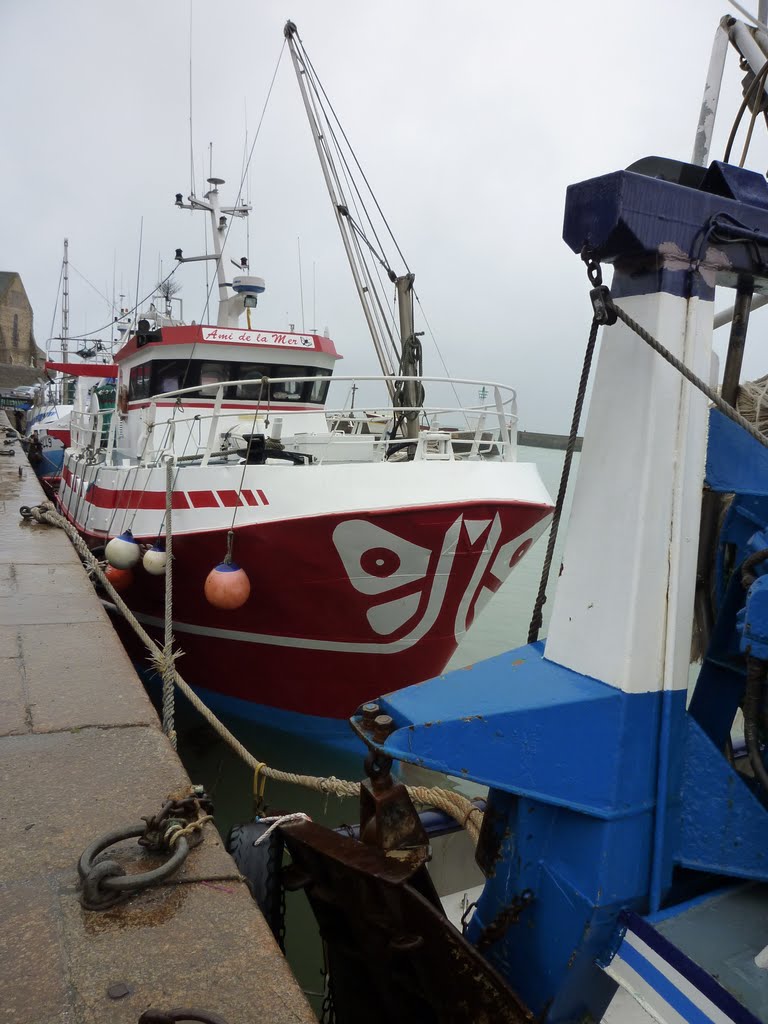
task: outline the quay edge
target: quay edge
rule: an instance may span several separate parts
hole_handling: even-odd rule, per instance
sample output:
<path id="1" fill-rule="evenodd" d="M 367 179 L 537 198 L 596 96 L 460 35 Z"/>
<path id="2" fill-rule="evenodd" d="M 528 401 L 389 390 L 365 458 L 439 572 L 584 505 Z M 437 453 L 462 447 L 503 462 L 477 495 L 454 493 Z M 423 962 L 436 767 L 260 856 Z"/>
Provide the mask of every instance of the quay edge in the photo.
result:
<path id="1" fill-rule="evenodd" d="M 0 980 L 4 1020 L 10 1024 L 135 1024 L 143 1010 L 190 1006 L 216 1013 L 232 1024 L 269 1020 L 273 1024 L 313 1022 L 317 1020 L 215 829 L 206 825 L 205 837 L 170 883 L 150 890 L 107 912 L 89 912 L 80 907 L 76 863 L 84 848 L 97 837 L 157 811 L 169 793 L 189 785 L 189 779 L 158 724 L 157 717 L 66 536 L 59 530 L 18 519 L 18 506 L 37 504 L 45 497 L 17 442 L 8 441 L 16 456 L 0 459 L 0 782 L 0 921 Z"/>

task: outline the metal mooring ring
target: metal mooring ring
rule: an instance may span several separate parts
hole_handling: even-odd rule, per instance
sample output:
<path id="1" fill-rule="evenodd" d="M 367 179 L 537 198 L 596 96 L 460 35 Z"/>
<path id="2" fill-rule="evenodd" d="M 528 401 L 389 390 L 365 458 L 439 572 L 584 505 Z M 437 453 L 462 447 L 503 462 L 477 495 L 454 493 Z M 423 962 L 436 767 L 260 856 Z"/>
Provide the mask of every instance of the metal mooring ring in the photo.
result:
<path id="1" fill-rule="evenodd" d="M 85 909 L 94 910 L 108 909 L 134 893 L 161 883 L 177 871 L 189 854 L 189 845 L 183 836 L 176 842 L 172 854 L 166 862 L 153 870 L 141 873 L 127 874 L 116 861 L 106 860 L 94 864 L 95 859 L 105 850 L 118 842 L 143 835 L 146 829 L 146 823 L 115 830 L 99 838 L 89 845 L 79 859 L 78 868 L 82 886 L 81 903 Z"/>

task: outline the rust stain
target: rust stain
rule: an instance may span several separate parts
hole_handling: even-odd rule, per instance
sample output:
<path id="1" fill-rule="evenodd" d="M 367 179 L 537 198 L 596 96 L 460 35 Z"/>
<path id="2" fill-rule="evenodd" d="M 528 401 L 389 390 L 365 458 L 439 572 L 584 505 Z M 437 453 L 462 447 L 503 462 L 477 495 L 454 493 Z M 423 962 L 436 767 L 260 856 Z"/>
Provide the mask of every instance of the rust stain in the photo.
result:
<path id="1" fill-rule="evenodd" d="M 81 909 L 81 917 L 85 933 L 93 935 L 136 928 L 151 928 L 164 924 L 173 919 L 188 898 L 190 885 L 173 885 L 154 888 L 110 910 L 98 912 Z"/>

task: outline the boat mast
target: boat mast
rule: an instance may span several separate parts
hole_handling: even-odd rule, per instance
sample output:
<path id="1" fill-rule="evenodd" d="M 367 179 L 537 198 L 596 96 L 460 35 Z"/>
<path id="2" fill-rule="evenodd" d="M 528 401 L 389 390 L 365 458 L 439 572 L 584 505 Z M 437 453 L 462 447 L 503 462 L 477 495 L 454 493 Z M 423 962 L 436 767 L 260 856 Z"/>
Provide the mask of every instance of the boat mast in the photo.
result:
<path id="1" fill-rule="evenodd" d="M 247 217 L 251 209 L 250 203 L 242 199 L 239 206 L 225 207 L 220 206 L 218 186 L 225 183 L 223 179 L 211 176 L 207 180 L 211 187 L 201 200 L 193 194 L 189 195 L 188 202 L 184 204 L 181 192 L 176 194 L 175 205 L 182 209 L 199 210 L 206 211 L 210 214 L 214 253 L 209 255 L 192 257 L 183 257 L 181 248 L 176 250 L 176 261 L 182 263 L 212 260 L 216 261 L 216 270 L 219 292 L 219 303 L 217 319 L 217 327 L 236 327 L 243 308 L 242 295 L 230 295 L 229 289 L 232 283 L 226 280 L 223 256 L 228 230 L 228 217 Z M 240 262 L 240 268 L 244 273 L 248 268 L 248 259 L 243 257 Z"/>
<path id="2" fill-rule="evenodd" d="M 409 273 L 397 278 L 396 284 L 402 351 L 400 373 L 409 378 L 420 377 L 422 372 L 422 355 L 421 344 L 414 330 L 413 303 L 413 292 L 414 274 Z M 402 415 L 404 420 L 403 433 L 409 438 L 419 438 L 419 414 L 418 409 L 423 403 L 423 388 L 420 381 L 411 379 L 400 383 L 396 389 L 396 405 L 406 410 Z"/>
<path id="3" fill-rule="evenodd" d="M 227 231 L 227 218 L 222 214 L 220 205 L 218 186 L 224 184 L 224 179 L 209 177 L 208 182 L 212 187 L 204 196 L 210 205 L 211 228 L 214 251 L 219 293 L 219 307 L 217 321 L 218 326 L 230 326 L 226 305 L 230 297 L 222 258 L 223 250 L 223 245 Z"/>
<path id="4" fill-rule="evenodd" d="M 62 362 L 67 364 L 68 358 L 69 305 L 68 248 L 68 239 L 64 238 L 63 274 L 62 313 L 61 338 Z"/>
<path id="5" fill-rule="evenodd" d="M 338 180 L 325 144 L 325 138 L 307 89 L 305 68 L 296 45 L 297 28 L 293 22 L 287 21 L 284 31 L 291 57 L 322 171 L 353 278 L 382 372 L 387 376 L 394 376 L 395 372 L 372 312 L 367 285 L 363 281 L 353 249 L 355 243 L 348 222 L 348 209 L 334 180 Z M 387 381 L 390 396 L 394 399 L 395 391 L 392 381 Z"/>

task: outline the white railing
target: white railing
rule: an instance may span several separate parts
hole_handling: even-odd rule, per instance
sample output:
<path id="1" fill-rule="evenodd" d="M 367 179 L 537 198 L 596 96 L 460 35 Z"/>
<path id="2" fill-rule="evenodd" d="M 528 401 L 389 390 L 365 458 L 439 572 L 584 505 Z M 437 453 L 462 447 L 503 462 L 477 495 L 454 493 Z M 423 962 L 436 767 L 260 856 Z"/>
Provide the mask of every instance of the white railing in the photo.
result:
<path id="1" fill-rule="evenodd" d="M 213 456 L 222 454 L 219 429 L 222 419 L 232 418 L 234 410 L 226 405 L 225 390 L 241 385 L 264 385 L 264 397 L 259 399 L 236 399 L 240 416 L 243 401 L 252 402 L 254 422 L 272 415 L 270 391 L 273 385 L 310 382 L 349 383 L 352 396 L 361 383 L 384 382 L 395 384 L 412 380 L 421 383 L 470 386 L 488 394 L 490 402 L 478 404 L 426 406 L 371 406 L 367 409 L 345 405 L 338 408 L 318 405 L 312 410 L 304 402 L 295 410 L 285 408 L 284 400 L 277 401 L 282 419 L 314 412 L 324 416 L 329 429 L 315 433 L 301 432 L 304 444 L 320 441 L 326 449 L 355 433 L 358 426 L 376 424 L 383 427 L 380 435 L 373 434 L 372 444 L 386 455 L 396 446 L 416 445 L 415 458 L 453 458 L 458 445 L 468 450 L 465 457 L 475 460 L 491 453 L 506 461 L 516 459 L 517 410 L 515 389 L 495 382 L 442 377 L 364 376 L 337 376 L 326 378 L 313 375 L 299 377 L 253 378 L 192 386 L 149 398 L 151 414 L 147 417 L 136 455 L 143 464 L 154 465 L 175 451 L 174 439 L 183 435 L 184 424 L 200 432 L 196 448 L 188 457 L 200 458 L 205 466 Z M 72 414 L 72 445 L 91 449 L 101 447 L 104 412 Z M 407 413 L 417 413 L 421 424 L 418 436 L 412 439 L 389 435 L 388 431 Z M 211 411 L 204 413 L 195 405 L 193 414 L 184 409 L 183 398 L 203 397 L 212 403 Z M 177 400 L 170 417 L 155 423 L 156 402 Z M 105 453 L 110 461 L 116 445 L 116 429 L 119 415 L 116 411 L 111 422 Z M 465 417 L 467 430 L 441 426 L 440 420 L 448 416 Z M 204 421 L 208 421 L 207 440 L 202 441 Z M 350 425 L 350 432 L 338 428 Z"/>
<path id="2" fill-rule="evenodd" d="M 72 411 L 70 420 L 71 442 L 73 448 L 97 450 L 102 446 L 103 433 L 105 424 L 108 416 L 112 415 L 114 421 L 115 417 L 112 409 L 95 412 Z M 108 437 L 112 435 L 112 424 L 111 422 Z"/>

